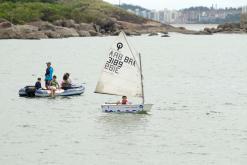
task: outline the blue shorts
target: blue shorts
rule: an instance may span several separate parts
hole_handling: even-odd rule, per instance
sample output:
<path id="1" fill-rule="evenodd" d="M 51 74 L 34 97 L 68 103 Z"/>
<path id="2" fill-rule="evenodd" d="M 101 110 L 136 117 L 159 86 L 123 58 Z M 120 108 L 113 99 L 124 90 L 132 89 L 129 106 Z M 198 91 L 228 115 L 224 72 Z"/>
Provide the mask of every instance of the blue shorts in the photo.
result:
<path id="1" fill-rule="evenodd" d="M 45 80 L 45 85 L 48 86 L 50 85 L 50 81 L 52 80 Z"/>

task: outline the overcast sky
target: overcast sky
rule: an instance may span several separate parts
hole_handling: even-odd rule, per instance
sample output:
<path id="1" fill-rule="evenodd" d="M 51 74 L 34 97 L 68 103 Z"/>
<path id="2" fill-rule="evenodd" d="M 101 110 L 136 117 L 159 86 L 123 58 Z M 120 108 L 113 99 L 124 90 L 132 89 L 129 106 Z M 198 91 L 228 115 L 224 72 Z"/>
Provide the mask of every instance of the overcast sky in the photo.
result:
<path id="1" fill-rule="evenodd" d="M 162 9 L 166 8 L 171 9 L 176 9 L 187 8 L 193 6 L 205 6 L 209 7 L 213 5 L 211 4 L 217 4 L 217 6 L 222 8 L 229 7 L 240 7 L 244 5 L 247 5 L 247 0 L 120 0 L 121 2 L 121 3 L 125 3 L 129 4 L 138 5 L 144 7 L 148 9 Z M 119 2 L 119 0 L 105 0 L 103 0 L 114 4 L 118 4 Z"/>

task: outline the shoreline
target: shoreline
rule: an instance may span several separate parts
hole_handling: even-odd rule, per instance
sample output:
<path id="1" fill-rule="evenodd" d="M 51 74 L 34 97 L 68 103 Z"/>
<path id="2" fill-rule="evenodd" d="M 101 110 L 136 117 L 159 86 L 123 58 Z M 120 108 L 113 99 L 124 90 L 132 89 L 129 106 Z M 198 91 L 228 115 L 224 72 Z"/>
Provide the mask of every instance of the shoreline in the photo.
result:
<path id="1" fill-rule="evenodd" d="M 149 36 L 153 36 L 158 35 L 158 33 L 164 34 L 160 37 L 169 37 L 168 33 L 171 32 L 179 33 L 189 35 L 211 35 L 216 33 L 231 34 L 247 34 L 247 29 L 242 29 L 239 23 L 228 23 L 221 25 L 219 25 L 215 28 L 211 28 L 205 27 L 204 30 L 196 31 L 198 30 L 190 30 L 183 27 L 175 27 L 171 25 L 164 24 L 154 21 L 148 21 L 144 23 L 140 24 L 133 23 L 122 21 L 113 20 L 102 25 L 82 23 L 77 23 L 73 20 L 58 20 L 53 23 L 42 21 L 31 22 L 27 24 L 23 25 L 15 25 L 5 20 L 0 23 L 0 39 L 48 39 L 66 38 L 73 37 L 77 37 L 114 36 L 118 35 L 120 31 L 125 31 L 126 35 L 131 36 L 136 36 L 144 34 L 148 34 Z"/>

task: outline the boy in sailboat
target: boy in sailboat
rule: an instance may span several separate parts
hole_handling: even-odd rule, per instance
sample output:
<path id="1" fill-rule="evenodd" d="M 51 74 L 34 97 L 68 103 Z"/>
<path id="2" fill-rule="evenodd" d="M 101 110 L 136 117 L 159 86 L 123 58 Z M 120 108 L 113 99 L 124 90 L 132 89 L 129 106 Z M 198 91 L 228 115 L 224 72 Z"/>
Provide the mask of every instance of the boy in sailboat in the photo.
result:
<path id="1" fill-rule="evenodd" d="M 127 96 L 122 96 L 122 100 L 115 102 L 110 103 L 112 102 L 105 102 L 105 104 L 114 104 L 121 105 L 119 104 L 124 105 L 130 104 L 132 103 L 128 101 Z"/>
<path id="2" fill-rule="evenodd" d="M 127 96 L 122 96 L 122 100 L 117 102 L 117 104 L 122 104 L 123 105 L 130 104 L 128 101 Z"/>

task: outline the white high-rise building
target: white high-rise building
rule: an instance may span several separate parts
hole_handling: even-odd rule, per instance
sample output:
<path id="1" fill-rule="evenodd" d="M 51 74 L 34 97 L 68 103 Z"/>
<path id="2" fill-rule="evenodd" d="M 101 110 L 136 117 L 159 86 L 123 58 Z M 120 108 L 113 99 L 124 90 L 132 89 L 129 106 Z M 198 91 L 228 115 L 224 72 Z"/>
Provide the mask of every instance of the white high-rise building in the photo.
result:
<path id="1" fill-rule="evenodd" d="M 242 9 L 242 13 L 244 13 L 242 14 L 247 13 L 247 6 L 243 6 Z"/>
<path id="2" fill-rule="evenodd" d="M 143 10 L 142 12 L 141 10 L 141 16 L 145 18 L 149 17 L 148 16 L 147 11 Z"/>
<path id="3" fill-rule="evenodd" d="M 172 10 L 171 13 L 170 23 L 175 23 L 178 17 L 178 13 L 179 15 L 178 11 L 174 10 Z"/>
<path id="4" fill-rule="evenodd" d="M 169 9 L 164 9 L 164 23 L 170 23 L 171 21 L 171 11 L 167 10 Z"/>
<path id="5" fill-rule="evenodd" d="M 135 13 L 136 15 L 140 15 L 140 11 L 137 7 L 137 9 L 135 9 Z"/>
<path id="6" fill-rule="evenodd" d="M 135 13 L 133 10 L 129 9 L 127 11 L 131 13 Z"/>
<path id="7" fill-rule="evenodd" d="M 154 20 L 159 21 L 159 12 L 155 10 L 154 11 Z"/>

